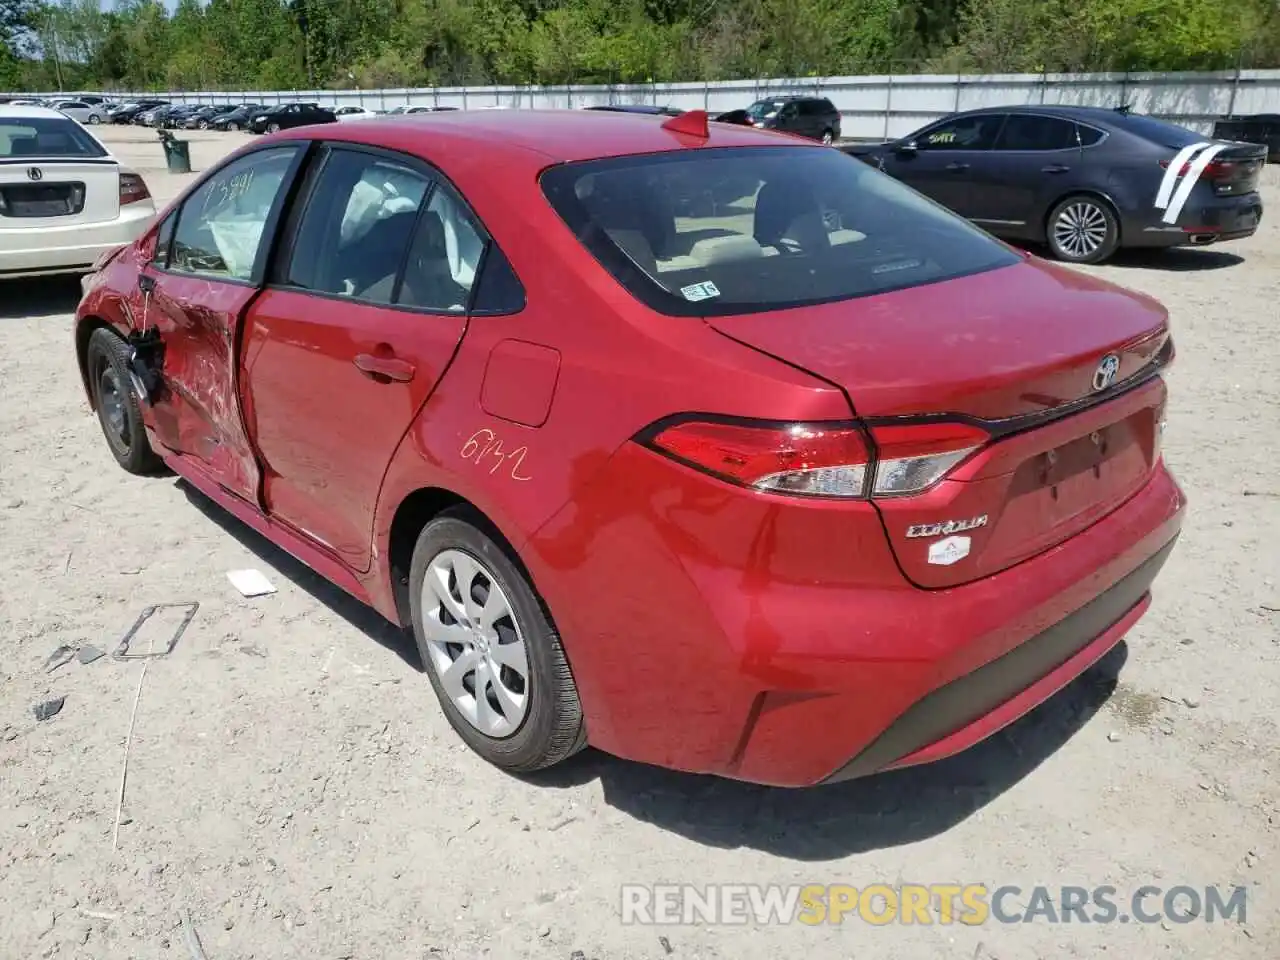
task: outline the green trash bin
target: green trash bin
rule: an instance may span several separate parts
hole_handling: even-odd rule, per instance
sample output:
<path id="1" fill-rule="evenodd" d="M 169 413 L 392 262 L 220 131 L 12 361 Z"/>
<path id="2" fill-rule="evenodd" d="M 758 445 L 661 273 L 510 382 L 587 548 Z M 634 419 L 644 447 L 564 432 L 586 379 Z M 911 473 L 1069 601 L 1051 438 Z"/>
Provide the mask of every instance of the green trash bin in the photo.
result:
<path id="1" fill-rule="evenodd" d="M 191 173 L 189 142 L 177 139 L 167 133 L 161 137 L 165 154 L 168 172 L 176 174 Z"/>

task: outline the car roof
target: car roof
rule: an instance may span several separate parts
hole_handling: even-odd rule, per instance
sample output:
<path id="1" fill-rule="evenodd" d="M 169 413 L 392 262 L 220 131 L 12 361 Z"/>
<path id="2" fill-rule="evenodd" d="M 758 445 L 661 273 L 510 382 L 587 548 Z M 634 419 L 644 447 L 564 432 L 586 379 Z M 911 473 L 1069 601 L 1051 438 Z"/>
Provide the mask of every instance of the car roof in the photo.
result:
<path id="1" fill-rule="evenodd" d="M 757 102 L 784 102 L 807 101 L 827 101 L 829 98 L 823 95 L 798 95 L 791 94 L 787 95 L 765 96 L 758 98 Z"/>
<path id="2" fill-rule="evenodd" d="M 710 137 L 702 142 L 662 127 L 673 118 L 625 112 L 568 110 L 457 111 L 382 116 L 360 125 L 344 125 L 337 131 L 326 127 L 323 137 L 390 146 L 412 152 L 415 146 L 430 144 L 433 150 L 460 158 L 472 152 L 476 161 L 495 150 L 512 149 L 541 156 L 541 165 L 703 147 L 774 146 L 808 146 L 808 142 L 782 134 L 729 124 L 709 123 Z M 294 134 L 312 138 L 318 133 L 301 128 Z"/>
<path id="3" fill-rule="evenodd" d="M 8 104 L 0 106 L 0 118 L 9 119 L 19 119 L 23 118 L 36 119 L 67 119 L 65 115 L 54 109 L 46 107 Z"/>

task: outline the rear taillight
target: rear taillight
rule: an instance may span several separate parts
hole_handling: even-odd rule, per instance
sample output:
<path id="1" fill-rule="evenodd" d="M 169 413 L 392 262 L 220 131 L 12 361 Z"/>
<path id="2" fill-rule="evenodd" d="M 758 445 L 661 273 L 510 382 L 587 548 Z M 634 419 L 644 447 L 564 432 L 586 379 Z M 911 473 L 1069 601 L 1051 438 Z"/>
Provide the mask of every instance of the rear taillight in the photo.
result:
<path id="1" fill-rule="evenodd" d="M 849 423 L 749 423 L 686 420 L 660 430 L 646 440 L 649 446 L 685 464 L 734 483 L 764 491 L 805 496 L 846 498 L 889 497 L 918 493 L 933 485 L 986 442 L 986 432 L 963 425 L 952 423 L 871 428 Z"/>
<path id="2" fill-rule="evenodd" d="M 1235 173 L 1238 165 L 1234 162 L 1215 159 L 1206 164 L 1201 174 L 1203 178 L 1210 180 L 1217 180 L 1230 179 Z M 1181 177 L 1188 175 L 1191 170 L 1193 162 L 1185 162 L 1177 175 Z M 1172 163 L 1168 160 L 1162 160 L 1159 165 L 1167 170 Z"/>
<path id="3" fill-rule="evenodd" d="M 119 202 L 121 206 L 149 199 L 151 195 L 145 182 L 141 176 L 131 173 L 120 173 L 119 178 Z"/>
<path id="4" fill-rule="evenodd" d="M 889 497 L 918 493 L 932 486 L 987 442 L 989 435 L 981 429 L 963 424 L 943 422 L 934 424 L 879 426 L 871 428 L 878 454 L 873 491 L 873 497 Z"/>

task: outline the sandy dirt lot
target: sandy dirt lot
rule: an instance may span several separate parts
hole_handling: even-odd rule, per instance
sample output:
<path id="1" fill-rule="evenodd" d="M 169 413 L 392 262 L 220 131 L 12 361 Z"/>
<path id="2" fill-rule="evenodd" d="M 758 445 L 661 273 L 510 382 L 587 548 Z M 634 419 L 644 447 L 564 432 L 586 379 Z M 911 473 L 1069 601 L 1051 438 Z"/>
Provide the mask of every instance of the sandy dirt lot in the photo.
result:
<path id="1" fill-rule="evenodd" d="M 0 958 L 189 958 L 178 916 L 187 910 L 209 960 L 497 958 L 747 960 L 793 956 L 871 960 L 1018 960 L 1108 957 L 1275 960 L 1280 954 L 1280 485 L 1275 466 L 1280 440 L 1280 170 L 1270 169 L 1265 192 L 1271 215 L 1257 237 L 1215 249 L 1126 257 L 1090 272 L 1159 296 L 1172 311 L 1179 349 L 1165 449 L 1193 502 L 1187 530 L 1157 586 L 1154 608 L 1113 655 L 1041 709 L 969 753 L 938 765 L 822 789 L 789 792 L 655 770 L 588 752 L 558 771 L 524 781 L 498 773 L 469 753 L 448 728 L 410 645 L 389 626 L 171 478 L 135 479 L 116 469 L 80 389 L 70 339 L 75 282 L 0 284 L 0 640 Z M 945 883 L 1113 885 L 1123 898 L 1142 885 L 1249 885 L 1246 923 L 898 925 L 647 927 L 620 923 L 621 883 Z M 104 660 L 46 671 L 44 662 L 59 645 L 111 647 L 148 603 L 198 601 L 201 609 L 172 656 L 142 665 Z M 184 180 L 163 174 L 154 133 L 112 129 L 105 136 L 167 199 Z M 265 572 L 280 592 L 244 600 L 224 574 L 248 566 Z M 113 852 L 113 822 L 134 702 L 138 704 L 118 846 Z M 197 169 L 214 162 L 237 138 L 191 134 Z M 37 723 L 32 705 L 65 696 L 58 716 Z"/>

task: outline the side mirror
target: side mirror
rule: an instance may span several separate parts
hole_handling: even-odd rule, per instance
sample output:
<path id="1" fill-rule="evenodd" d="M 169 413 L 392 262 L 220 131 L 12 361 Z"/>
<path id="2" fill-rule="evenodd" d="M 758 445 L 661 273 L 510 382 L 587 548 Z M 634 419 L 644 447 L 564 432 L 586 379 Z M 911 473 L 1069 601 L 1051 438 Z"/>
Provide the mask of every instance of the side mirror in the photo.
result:
<path id="1" fill-rule="evenodd" d="M 894 145 L 894 151 L 899 154 L 904 155 L 913 155 L 917 153 L 919 149 L 917 141 L 913 139 L 899 142 Z"/>

